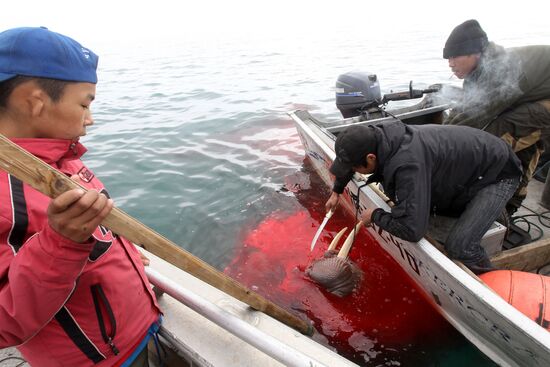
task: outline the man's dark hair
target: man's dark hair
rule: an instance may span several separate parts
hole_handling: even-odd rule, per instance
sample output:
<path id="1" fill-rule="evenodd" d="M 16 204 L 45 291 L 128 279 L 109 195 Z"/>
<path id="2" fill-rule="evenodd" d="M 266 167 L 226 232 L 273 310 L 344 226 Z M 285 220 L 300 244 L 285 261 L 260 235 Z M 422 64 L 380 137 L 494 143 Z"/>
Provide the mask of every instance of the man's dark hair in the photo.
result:
<path id="1" fill-rule="evenodd" d="M 0 108 L 6 108 L 8 99 L 11 94 L 16 87 L 28 81 L 35 81 L 42 90 L 55 102 L 59 101 L 67 85 L 72 82 L 54 79 L 21 76 L 17 76 L 0 83 Z"/>

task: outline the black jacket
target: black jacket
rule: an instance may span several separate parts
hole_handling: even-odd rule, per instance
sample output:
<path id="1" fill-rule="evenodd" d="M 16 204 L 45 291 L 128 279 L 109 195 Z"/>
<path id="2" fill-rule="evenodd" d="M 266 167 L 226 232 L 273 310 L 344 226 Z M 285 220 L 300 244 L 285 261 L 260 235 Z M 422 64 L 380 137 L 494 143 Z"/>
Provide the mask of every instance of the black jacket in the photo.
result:
<path id="1" fill-rule="evenodd" d="M 454 215 L 461 213 L 467 204 L 481 188 L 504 179 L 521 176 L 521 164 L 509 146 L 502 140 L 490 134 L 473 128 L 460 126 L 422 125 L 410 126 L 398 121 L 374 124 L 377 141 L 377 168 L 368 182 L 382 182 L 386 194 L 395 204 L 390 213 L 380 209 L 374 211 L 372 219 L 375 224 L 390 233 L 405 240 L 415 242 L 421 239 L 427 231 L 430 213 L 434 210 L 441 214 Z M 342 192 L 350 177 L 336 179 L 333 190 L 338 193 Z"/>

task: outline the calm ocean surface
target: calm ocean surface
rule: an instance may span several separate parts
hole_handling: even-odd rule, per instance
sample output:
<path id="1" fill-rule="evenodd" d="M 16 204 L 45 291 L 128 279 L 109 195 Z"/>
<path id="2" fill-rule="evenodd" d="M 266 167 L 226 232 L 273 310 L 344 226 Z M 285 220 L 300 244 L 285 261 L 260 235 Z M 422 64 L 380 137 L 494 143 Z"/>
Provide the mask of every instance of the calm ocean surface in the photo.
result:
<path id="1" fill-rule="evenodd" d="M 419 89 L 433 83 L 456 83 L 440 53 L 448 31 L 435 33 L 427 30 L 404 31 L 383 41 L 367 35 L 348 35 L 344 32 L 320 39 L 276 39 L 265 41 L 154 42 L 120 46 L 106 45 L 100 51 L 99 83 L 93 109 L 95 124 L 82 140 L 89 150 L 84 159 L 103 181 L 119 207 L 197 256 L 221 270 L 229 263 L 243 236 L 273 212 L 294 212 L 308 206 L 309 202 L 298 201 L 293 192 L 280 190 L 292 178 L 314 175 L 304 163 L 303 147 L 287 113 L 296 109 L 307 109 L 321 119 L 336 119 L 341 117 L 335 105 L 333 87 L 338 75 L 351 70 L 369 71 L 378 75 L 383 93 L 406 89 L 411 79 Z M 462 365 L 463 357 L 481 366 L 494 365 L 457 333 L 455 341 L 424 352 L 434 365 Z M 489 37 L 505 46 L 548 43 L 550 31 L 539 28 L 516 36 L 503 32 Z M 313 207 L 320 208 L 329 192 L 326 188 L 307 193 Z M 394 360 L 385 365 L 414 365 Z"/>

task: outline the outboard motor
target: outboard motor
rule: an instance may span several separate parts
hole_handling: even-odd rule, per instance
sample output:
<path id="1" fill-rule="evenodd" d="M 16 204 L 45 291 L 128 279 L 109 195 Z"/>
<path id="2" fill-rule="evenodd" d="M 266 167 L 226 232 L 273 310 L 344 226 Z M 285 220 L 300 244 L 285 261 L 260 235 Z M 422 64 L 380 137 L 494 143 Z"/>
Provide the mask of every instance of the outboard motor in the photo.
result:
<path id="1" fill-rule="evenodd" d="M 376 108 L 382 101 L 382 99 L 379 82 L 376 74 L 365 72 L 349 72 L 339 76 L 336 83 L 336 103 L 337 107 L 345 118 L 358 116 L 372 108 Z"/>
<path id="2" fill-rule="evenodd" d="M 412 81 L 409 82 L 409 90 L 381 95 L 380 85 L 376 74 L 365 72 L 349 72 L 339 76 L 336 83 L 336 104 L 344 118 L 362 116 L 368 120 L 369 114 L 374 112 L 378 113 L 383 112 L 381 106 L 385 105 L 390 101 L 397 101 L 421 98 L 424 94 L 438 92 L 442 86 L 434 84 L 431 88 L 425 89 L 413 89 Z"/>

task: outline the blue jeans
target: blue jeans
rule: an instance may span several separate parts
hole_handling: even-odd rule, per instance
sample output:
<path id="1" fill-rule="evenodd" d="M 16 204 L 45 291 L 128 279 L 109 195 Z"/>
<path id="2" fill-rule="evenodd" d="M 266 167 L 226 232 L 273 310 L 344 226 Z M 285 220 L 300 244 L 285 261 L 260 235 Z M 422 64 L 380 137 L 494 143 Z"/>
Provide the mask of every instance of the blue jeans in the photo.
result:
<path id="1" fill-rule="evenodd" d="M 503 210 L 506 204 L 512 196 L 517 188 L 519 183 L 519 177 L 517 178 L 505 179 L 481 189 L 471 201 L 467 205 L 465 209 L 453 226 L 445 242 L 445 248 L 449 256 L 454 259 L 460 260 L 465 265 L 473 270 L 477 268 L 491 268 L 491 264 L 489 258 L 484 249 L 480 244 L 482 238 Z"/>

